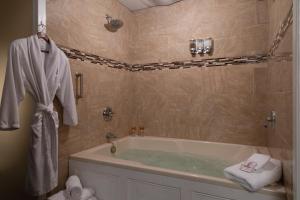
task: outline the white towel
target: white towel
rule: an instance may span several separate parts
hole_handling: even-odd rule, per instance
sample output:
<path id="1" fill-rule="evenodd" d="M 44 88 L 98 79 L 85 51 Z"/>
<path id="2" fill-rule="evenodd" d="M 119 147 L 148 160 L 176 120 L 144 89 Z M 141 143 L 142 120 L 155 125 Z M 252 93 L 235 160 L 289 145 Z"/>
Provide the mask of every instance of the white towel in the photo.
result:
<path id="1" fill-rule="evenodd" d="M 82 189 L 83 191 L 82 185 L 78 176 L 74 175 L 72 176 L 70 176 L 66 182 L 66 187 L 65 194 L 68 199 L 73 200 L 80 200 L 82 195 Z"/>
<path id="2" fill-rule="evenodd" d="M 64 191 L 61 191 L 57 193 L 48 198 L 48 200 L 67 200 L 67 198 L 65 196 Z"/>
<path id="3" fill-rule="evenodd" d="M 244 162 L 241 165 L 241 170 L 248 172 L 253 172 L 262 168 L 271 158 L 269 155 L 255 153 Z"/>
<path id="4" fill-rule="evenodd" d="M 282 168 L 280 160 L 270 159 L 271 160 L 260 169 L 252 173 L 247 172 L 243 171 L 240 170 L 241 163 L 229 167 L 224 170 L 224 175 L 228 178 L 239 183 L 242 186 L 248 190 L 252 192 L 256 191 L 262 188 L 267 185 L 271 184 L 280 180 L 282 173 Z"/>
<path id="5" fill-rule="evenodd" d="M 85 188 L 82 190 L 82 194 L 80 200 L 88 200 L 94 196 L 95 192 L 93 189 L 89 188 Z"/>

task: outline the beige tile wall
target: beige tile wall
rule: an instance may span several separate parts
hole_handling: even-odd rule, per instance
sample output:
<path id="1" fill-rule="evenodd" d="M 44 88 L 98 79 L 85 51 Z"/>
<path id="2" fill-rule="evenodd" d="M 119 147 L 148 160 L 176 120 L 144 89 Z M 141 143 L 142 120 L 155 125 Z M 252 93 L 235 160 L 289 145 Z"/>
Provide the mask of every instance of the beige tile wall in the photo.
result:
<path id="1" fill-rule="evenodd" d="M 73 77 L 75 72 L 82 72 L 84 79 L 84 98 L 79 100 L 77 107 L 79 122 L 78 126 L 72 127 L 62 126 L 59 131 L 59 186 L 56 191 L 64 187 L 64 183 L 68 175 L 68 156 L 73 153 L 81 151 L 98 145 L 106 142 L 105 135 L 108 132 L 114 132 L 119 138 L 127 135 L 130 124 L 131 116 L 130 118 L 132 104 L 130 99 L 132 96 L 132 74 L 128 72 L 80 61 L 70 60 Z M 129 53 L 129 44 L 133 37 L 134 23 L 131 23 L 133 16 L 129 11 L 115 0 L 47 0 L 47 24 L 48 34 L 59 44 L 69 47 L 96 54 L 105 57 L 121 61 L 130 62 Z M 118 32 L 114 33 L 109 32 L 104 28 L 105 18 L 106 14 L 122 19 L 125 25 Z M 104 107 L 111 106 L 116 114 L 111 122 L 104 121 L 101 114 Z M 61 109 L 59 105 L 56 101 L 56 108 Z"/>
<path id="2" fill-rule="evenodd" d="M 280 91 L 269 89 L 271 81 L 278 81 L 275 70 L 281 70 L 281 64 L 259 64 L 209 68 L 129 73 L 121 70 L 110 69 L 79 61 L 71 61 L 72 73 L 79 71 L 84 73 L 85 81 L 85 98 L 78 102 L 79 126 L 75 127 L 61 127 L 59 140 L 60 144 L 60 189 L 68 173 L 67 161 L 70 154 L 92 147 L 105 142 L 104 138 L 105 132 L 112 131 L 121 137 L 127 135 L 130 126 L 144 126 L 146 135 L 195 139 L 243 144 L 264 145 L 269 144 L 277 154 L 287 155 L 289 151 L 278 151 L 275 144 L 282 145 L 271 141 L 272 135 L 267 136 L 267 132 L 263 127 L 265 115 L 270 108 L 266 107 L 267 95 L 284 94 Z M 215 52 L 213 57 L 238 56 L 247 54 L 266 53 L 268 48 L 268 28 L 272 34 L 278 25 L 273 18 L 269 28 L 266 1 L 246 0 L 186 0 L 168 7 L 153 8 L 132 13 L 121 5 L 115 0 L 72 0 L 47 0 L 49 34 L 57 43 L 110 58 L 131 63 L 138 63 L 192 59 L 188 49 L 188 40 L 194 38 L 213 37 L 215 41 Z M 105 13 L 122 19 L 126 24 L 116 33 L 109 33 L 103 28 Z M 112 122 L 104 122 L 100 116 L 101 109 L 108 104 L 117 112 Z M 272 17 L 275 12 L 271 4 L 276 1 L 267 1 L 271 6 L 270 12 Z M 286 51 L 287 45 L 282 45 L 278 51 Z M 285 88 L 290 86 L 281 82 L 278 86 Z M 286 39 L 286 44 L 290 43 L 292 39 Z M 290 114 L 285 113 L 285 120 Z M 291 66 L 287 61 L 284 65 Z M 284 74 L 290 74 L 282 70 Z M 281 104 L 277 102 L 271 105 Z M 275 134 L 280 135 L 279 130 Z M 285 102 L 290 101 L 288 97 Z M 289 141 L 283 143 L 288 145 Z M 289 168 L 287 163 L 285 169 Z"/>
<path id="3" fill-rule="evenodd" d="M 260 145 L 266 145 L 266 131 L 263 127 L 264 121 L 262 114 L 264 109 L 267 70 L 266 65 L 247 65 L 210 68 L 212 69 L 194 69 L 169 71 L 137 72 L 135 78 L 136 83 L 135 92 L 135 109 L 136 117 L 133 126 L 145 126 L 145 134 L 150 135 L 196 139 L 234 143 Z M 189 39 L 213 37 L 215 41 L 215 49 L 213 57 L 236 56 L 267 53 L 268 33 L 268 24 L 267 1 L 245 0 L 231 0 L 227 1 L 217 0 L 212 1 L 202 0 L 185 0 L 171 6 L 165 7 L 156 7 L 134 12 L 137 23 L 137 36 L 131 52 L 135 63 L 159 62 L 168 61 L 199 59 L 204 58 L 199 56 L 194 58 L 190 55 L 188 47 Z"/>
<path id="4" fill-rule="evenodd" d="M 292 77 L 293 65 L 292 61 L 283 61 L 279 62 L 273 61 L 268 62 L 268 76 L 267 105 L 269 111 L 273 110 L 277 112 L 278 118 L 277 123 L 275 128 L 268 128 L 268 146 L 271 152 L 272 156 L 282 160 L 284 169 L 283 171 L 284 175 L 284 182 L 286 186 L 288 194 L 288 198 L 292 200 L 292 158 L 293 145 L 292 124 Z M 269 34 L 270 42 L 274 36 L 275 30 L 278 30 L 289 10 L 293 0 L 269 0 L 270 32 Z M 288 53 L 292 53 L 293 46 L 292 43 L 292 27 L 290 27 L 287 32 L 275 54 L 278 55 Z"/>
<path id="5" fill-rule="evenodd" d="M 77 108 L 79 120 L 79 124 L 75 127 L 62 126 L 59 131 L 59 161 L 60 165 L 59 170 L 59 182 L 60 188 L 62 188 L 68 174 L 68 157 L 69 155 L 98 145 L 106 142 L 105 134 L 109 132 L 115 133 L 119 137 L 127 136 L 130 125 L 130 116 L 133 104 L 131 98 L 133 97 L 131 88 L 133 87 L 131 82 L 133 74 L 129 72 L 113 69 L 104 66 L 100 67 L 93 64 L 72 60 L 71 62 L 73 77 L 75 72 L 79 71 L 83 73 L 84 81 L 84 98 L 78 100 Z M 102 117 L 102 109 L 107 106 L 112 106 L 114 114 L 112 121 L 104 121 Z M 59 109 L 62 109 L 58 106 Z"/>
<path id="6" fill-rule="evenodd" d="M 270 47 L 278 30 L 279 30 L 281 24 L 285 18 L 289 11 L 293 1 L 291 0 L 268 0 L 269 20 L 269 44 L 268 46 Z"/>
<path id="7" fill-rule="evenodd" d="M 103 56 L 109 58 L 125 62 L 130 62 L 129 57 L 129 45 L 135 35 L 133 32 L 135 30 L 135 26 L 132 13 L 128 9 L 123 6 L 116 0 L 47 0 L 47 27 L 49 35 L 59 44 Z M 106 21 L 105 17 L 108 14 L 115 18 L 123 19 L 125 25 L 118 32 L 112 33 L 107 31 L 104 27 Z"/>
<path id="8" fill-rule="evenodd" d="M 248 55 L 266 52 L 268 37 L 267 33 L 268 25 L 268 19 L 266 16 L 267 10 L 266 1 L 248 0 L 185 0 L 167 7 L 156 7 L 135 12 L 134 14 L 137 25 L 137 32 L 132 51 L 133 60 L 138 63 L 184 60 L 193 59 L 189 51 L 189 40 L 195 38 L 201 38 L 212 37 L 215 41 L 215 51 L 213 57 L 233 56 Z M 202 59 L 198 55 L 195 59 Z"/>
<path id="9" fill-rule="evenodd" d="M 135 84 L 134 93 L 136 119 L 133 125 L 138 126 L 145 126 L 145 135 L 168 137 L 194 139 L 241 144 L 266 145 L 266 131 L 263 126 L 264 120 L 262 109 L 264 109 L 265 87 L 267 68 L 267 64 L 255 64 L 253 65 L 242 65 L 229 67 L 201 68 L 144 72 L 135 73 L 135 81 L 140 84 Z"/>

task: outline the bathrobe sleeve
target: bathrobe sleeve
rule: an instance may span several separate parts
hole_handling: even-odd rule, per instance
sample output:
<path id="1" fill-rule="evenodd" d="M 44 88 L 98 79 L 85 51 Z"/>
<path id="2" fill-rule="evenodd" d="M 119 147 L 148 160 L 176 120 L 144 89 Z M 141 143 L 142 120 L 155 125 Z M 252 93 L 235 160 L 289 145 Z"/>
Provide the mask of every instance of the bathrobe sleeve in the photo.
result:
<path id="1" fill-rule="evenodd" d="M 16 46 L 12 43 L 9 50 L 5 78 L 2 96 L 0 111 L 0 130 L 12 130 L 20 128 L 19 108 L 19 104 L 23 99 L 25 95 L 25 89 L 23 79 L 22 64 L 22 60 L 20 57 L 20 53 L 17 51 Z"/>
<path id="2" fill-rule="evenodd" d="M 72 80 L 72 76 L 71 74 L 69 62 L 67 58 L 64 59 L 66 59 L 65 66 L 63 66 L 61 74 L 60 84 L 58 89 L 56 95 L 60 101 L 64 109 L 63 114 L 63 120 L 64 124 L 73 126 L 77 125 L 78 121 L 77 113 L 76 108 L 74 94 Z"/>

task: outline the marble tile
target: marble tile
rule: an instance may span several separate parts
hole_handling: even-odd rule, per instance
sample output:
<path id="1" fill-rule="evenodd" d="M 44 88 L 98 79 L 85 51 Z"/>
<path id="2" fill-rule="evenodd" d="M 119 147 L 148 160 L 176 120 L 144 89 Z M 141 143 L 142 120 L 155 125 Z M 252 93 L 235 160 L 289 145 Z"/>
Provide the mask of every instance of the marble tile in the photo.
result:
<path id="1" fill-rule="evenodd" d="M 268 77 L 266 93 L 267 95 L 267 102 L 266 106 L 269 111 L 273 110 L 276 111 L 278 117 L 275 128 L 269 127 L 267 131 L 268 135 L 267 140 L 268 146 L 273 157 L 282 160 L 283 168 L 283 181 L 286 188 L 288 199 L 293 199 L 293 139 L 292 127 L 293 115 L 292 85 L 293 73 L 293 65 L 292 61 L 282 61 L 270 60 L 268 63 Z M 288 13 L 292 4 L 292 0 L 268 0 L 269 14 L 269 46 L 271 46 L 275 36 Z M 292 26 L 290 26 L 281 41 L 277 49 L 275 50 L 274 55 L 290 54 L 293 50 L 292 43 Z"/>
<path id="2" fill-rule="evenodd" d="M 280 27 L 289 10 L 292 5 L 293 1 L 291 0 L 275 0 L 277 1 L 272 0 L 268 0 L 269 16 L 269 45 L 270 47 L 272 43 L 276 34 Z"/>
<path id="3" fill-rule="evenodd" d="M 71 154 L 105 143 L 105 134 L 108 132 L 113 132 L 119 137 L 123 137 L 127 135 L 130 127 L 131 113 L 132 106 L 131 101 L 132 97 L 130 88 L 132 88 L 131 82 L 132 78 L 132 74 L 129 72 L 96 65 L 80 61 L 71 60 L 71 70 L 74 78 L 75 71 L 83 73 L 84 87 L 84 97 L 77 102 L 77 109 L 79 120 L 79 124 L 75 127 L 68 127 L 61 124 L 59 131 L 59 171 L 60 177 L 58 190 L 63 188 L 68 174 L 68 158 Z M 112 121 L 108 122 L 104 121 L 101 114 L 104 107 L 111 106 L 114 110 L 115 114 Z M 55 105 L 60 114 L 62 113 L 62 108 L 56 100 Z"/>
<path id="4" fill-rule="evenodd" d="M 193 58 L 189 52 L 188 45 L 189 40 L 195 38 L 200 38 L 213 37 L 215 40 L 215 51 L 213 57 L 248 55 L 266 52 L 268 39 L 267 24 L 266 20 L 262 19 L 258 20 L 259 17 L 262 18 L 261 14 L 266 8 L 257 4 L 255 0 L 247 1 L 205 1 L 186 0 L 167 8 L 161 7 L 157 7 L 134 12 L 135 18 L 137 22 L 137 35 L 134 46 L 136 48 L 133 53 L 133 59 L 137 63 L 158 62 L 162 61 L 187 60 Z M 259 6 L 259 11 L 256 10 Z"/>
<path id="5" fill-rule="evenodd" d="M 129 44 L 133 37 L 134 25 L 134 20 L 131 12 L 121 5 L 117 0 L 105 1 L 92 0 L 88 1 L 74 0 L 64 0 L 60 1 L 54 0 L 47 0 L 47 24 L 48 33 L 58 43 L 70 47 L 75 48 L 118 60 L 130 62 L 130 57 L 128 49 Z M 108 14 L 115 18 L 119 18 L 124 21 L 124 25 L 117 33 L 112 33 L 103 28 L 106 22 L 105 15 Z"/>
<path id="6" fill-rule="evenodd" d="M 136 107 L 136 111 L 138 118 L 136 124 L 143 124 L 145 128 L 145 134 L 166 137 L 174 137 L 243 144 L 266 145 L 266 132 L 263 126 L 263 120 L 258 109 L 258 105 L 255 100 L 257 96 L 254 87 L 254 70 L 257 68 L 266 68 L 266 64 L 258 64 L 260 65 L 223 67 L 207 69 L 191 69 L 170 71 L 140 72 L 136 75 L 136 80 L 139 84 L 135 86 L 136 93 L 139 94 L 136 98 L 139 103 Z"/>
<path id="7" fill-rule="evenodd" d="M 278 62 L 274 61 L 270 61 L 269 64 L 270 65 L 269 70 L 269 90 L 273 92 L 284 92 L 288 91 L 291 92 L 292 90 L 293 64 L 291 61 L 284 61 Z"/>

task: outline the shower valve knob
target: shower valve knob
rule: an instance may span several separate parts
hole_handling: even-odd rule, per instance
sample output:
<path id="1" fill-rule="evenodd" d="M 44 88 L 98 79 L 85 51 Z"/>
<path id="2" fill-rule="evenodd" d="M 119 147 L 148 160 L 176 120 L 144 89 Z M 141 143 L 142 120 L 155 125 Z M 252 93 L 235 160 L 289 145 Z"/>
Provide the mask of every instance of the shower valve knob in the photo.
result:
<path id="1" fill-rule="evenodd" d="M 106 121 L 111 121 L 114 113 L 113 112 L 111 107 L 108 107 L 104 108 L 104 109 L 102 113 L 103 119 Z"/>

